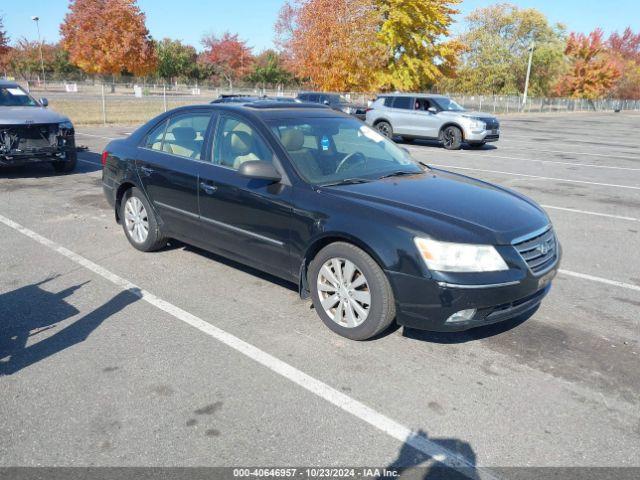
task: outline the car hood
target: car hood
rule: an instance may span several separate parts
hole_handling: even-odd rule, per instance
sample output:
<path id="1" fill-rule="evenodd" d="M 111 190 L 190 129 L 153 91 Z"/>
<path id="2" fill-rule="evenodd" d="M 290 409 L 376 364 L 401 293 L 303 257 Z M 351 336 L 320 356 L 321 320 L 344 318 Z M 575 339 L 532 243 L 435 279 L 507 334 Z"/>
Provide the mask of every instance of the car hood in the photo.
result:
<path id="1" fill-rule="evenodd" d="M 427 173 L 410 176 L 394 177 L 367 183 L 327 187 L 325 188 L 333 194 L 372 204 L 377 208 L 389 207 L 394 209 L 394 214 L 404 216 L 412 227 L 441 240 L 508 245 L 512 240 L 547 226 L 550 222 L 545 212 L 533 201 L 510 190 L 455 173 L 435 169 Z"/>
<path id="2" fill-rule="evenodd" d="M 476 111 L 465 111 L 461 112 L 447 111 L 440 111 L 439 115 L 454 117 L 465 116 L 470 117 L 474 117 L 487 118 L 498 119 L 494 115 L 482 112 Z"/>
<path id="3" fill-rule="evenodd" d="M 0 125 L 14 125 L 35 124 L 58 123 L 69 121 L 68 117 L 64 116 L 46 108 L 40 107 L 0 107 Z"/>

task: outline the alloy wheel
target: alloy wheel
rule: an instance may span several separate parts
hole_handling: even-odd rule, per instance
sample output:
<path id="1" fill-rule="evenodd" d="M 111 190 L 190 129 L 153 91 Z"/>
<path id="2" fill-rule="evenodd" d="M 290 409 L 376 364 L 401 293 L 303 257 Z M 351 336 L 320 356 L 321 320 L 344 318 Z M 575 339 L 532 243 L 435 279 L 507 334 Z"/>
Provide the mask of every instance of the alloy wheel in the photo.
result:
<path id="1" fill-rule="evenodd" d="M 340 326 L 348 328 L 354 328 L 359 326 L 367 319 L 371 306 L 371 294 L 367 280 L 362 271 L 352 262 L 343 258 L 333 258 L 324 263 L 318 274 L 317 283 L 317 292 L 323 308 L 328 317 Z"/>
<path id="2" fill-rule="evenodd" d="M 130 236 L 136 243 L 140 244 L 144 243 L 147 239 L 149 231 L 149 221 L 147 212 L 141 200 L 134 196 L 132 196 L 127 201 L 125 205 L 125 226 Z"/>
<path id="3" fill-rule="evenodd" d="M 391 136 L 391 130 L 388 124 L 383 122 L 377 125 L 377 129 L 379 133 L 388 138 L 392 137 Z"/>

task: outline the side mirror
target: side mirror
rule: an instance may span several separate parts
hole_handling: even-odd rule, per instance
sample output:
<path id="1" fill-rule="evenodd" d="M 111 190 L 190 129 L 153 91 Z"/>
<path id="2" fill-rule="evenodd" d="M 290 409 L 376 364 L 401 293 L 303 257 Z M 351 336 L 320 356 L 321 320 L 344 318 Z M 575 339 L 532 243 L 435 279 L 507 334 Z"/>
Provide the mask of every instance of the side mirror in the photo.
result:
<path id="1" fill-rule="evenodd" d="M 39 101 L 39 102 L 44 108 L 48 107 L 49 103 L 47 99 L 48 98 L 41 98 Z"/>
<path id="2" fill-rule="evenodd" d="M 438 110 L 434 107 L 430 107 L 426 110 L 430 113 L 435 114 L 439 113 L 438 112 Z"/>
<path id="3" fill-rule="evenodd" d="M 238 173 L 244 177 L 254 179 L 260 179 L 274 182 L 279 182 L 282 178 L 281 174 L 277 171 L 275 167 L 271 162 L 263 161 L 246 161 L 241 164 Z"/>

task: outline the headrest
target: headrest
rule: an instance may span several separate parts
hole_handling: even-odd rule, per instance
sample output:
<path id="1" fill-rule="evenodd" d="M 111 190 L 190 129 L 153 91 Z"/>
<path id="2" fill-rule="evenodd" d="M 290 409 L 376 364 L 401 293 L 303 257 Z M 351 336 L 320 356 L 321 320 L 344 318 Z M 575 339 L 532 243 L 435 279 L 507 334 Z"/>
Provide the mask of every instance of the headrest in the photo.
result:
<path id="1" fill-rule="evenodd" d="M 174 127 L 172 132 L 176 141 L 181 142 L 189 142 L 195 140 L 196 136 L 196 132 L 193 128 L 189 127 Z"/>
<path id="2" fill-rule="evenodd" d="M 285 130 L 281 134 L 281 141 L 287 151 L 295 151 L 299 150 L 303 148 L 304 140 L 304 135 L 302 131 L 294 128 Z"/>
<path id="3" fill-rule="evenodd" d="M 252 151 L 252 147 L 253 141 L 252 137 L 249 133 L 242 131 L 233 131 L 228 133 L 228 137 L 229 144 L 233 155 L 237 156 L 241 156 L 246 155 Z"/>

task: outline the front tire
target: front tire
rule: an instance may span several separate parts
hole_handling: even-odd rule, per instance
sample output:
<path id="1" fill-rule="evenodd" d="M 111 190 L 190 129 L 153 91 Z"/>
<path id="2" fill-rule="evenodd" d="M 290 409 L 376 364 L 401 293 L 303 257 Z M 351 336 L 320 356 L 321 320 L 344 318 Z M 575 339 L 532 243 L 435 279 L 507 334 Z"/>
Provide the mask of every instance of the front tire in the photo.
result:
<path id="1" fill-rule="evenodd" d="M 166 245 L 167 240 L 160 231 L 158 223 L 155 214 L 146 198 L 138 188 L 133 187 L 125 193 L 121 201 L 120 213 L 120 217 L 125 235 L 133 247 L 141 251 L 148 252 L 158 250 Z"/>
<path id="2" fill-rule="evenodd" d="M 353 340 L 364 340 L 372 338 L 387 328 L 395 318 L 395 302 L 392 290 L 387 277 L 372 257 L 356 246 L 342 242 L 336 242 L 325 247 L 318 253 L 309 266 L 308 281 L 314 306 L 318 314 L 326 326 L 340 335 Z"/>
<path id="3" fill-rule="evenodd" d="M 66 159 L 63 161 L 56 161 L 51 163 L 56 173 L 62 173 L 60 174 L 69 173 L 74 171 L 77 165 L 77 151 L 73 150 L 66 153 Z"/>
<path id="4" fill-rule="evenodd" d="M 384 136 L 389 139 L 392 139 L 394 135 L 392 126 L 389 122 L 385 121 L 379 121 L 381 122 L 376 123 L 375 127 L 378 132 Z"/>
<path id="5" fill-rule="evenodd" d="M 441 133 L 441 140 L 443 145 L 445 149 L 450 150 L 458 150 L 461 148 L 463 139 L 462 131 L 458 127 L 454 126 L 447 126 Z"/>

